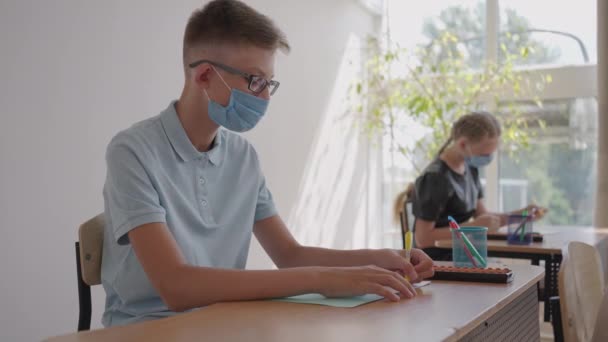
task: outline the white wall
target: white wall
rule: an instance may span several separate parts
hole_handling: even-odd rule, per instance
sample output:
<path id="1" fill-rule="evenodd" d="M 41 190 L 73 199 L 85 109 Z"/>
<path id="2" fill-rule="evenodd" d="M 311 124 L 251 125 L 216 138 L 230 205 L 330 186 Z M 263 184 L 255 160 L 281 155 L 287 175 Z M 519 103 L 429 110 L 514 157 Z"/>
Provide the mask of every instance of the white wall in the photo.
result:
<path id="1" fill-rule="evenodd" d="M 183 80 L 181 68 L 181 38 L 187 17 L 202 1 L 154 1 L 2 0 L 0 6 L 0 225 L 2 235 L 0 242 L 0 341 L 29 341 L 76 330 L 77 298 L 73 244 L 78 224 L 102 210 L 101 191 L 105 174 L 104 148 L 112 135 L 134 122 L 156 114 L 179 95 Z M 365 146 L 347 121 L 335 119 L 345 107 L 340 99 L 353 68 L 348 62 L 350 52 L 356 61 L 358 39 L 375 26 L 373 16 L 354 0 L 300 1 L 256 0 L 248 3 L 270 16 L 286 31 L 293 47 L 291 55 L 280 58 L 275 74 L 282 83 L 267 117 L 256 131 L 249 135 L 259 152 L 279 209 L 294 231 L 308 242 L 345 247 L 367 244 L 360 225 L 354 222 L 366 208 L 351 203 L 363 203 L 366 193 L 364 181 L 369 175 L 365 170 Z M 93 327 L 98 327 L 104 294 L 98 286 L 94 291 Z M 270 267 L 268 260 L 254 244 L 250 260 L 250 267 Z M 330 236 L 323 235 L 322 224 L 336 224 Z M 354 226 L 358 226 L 359 240 L 352 240 Z"/>

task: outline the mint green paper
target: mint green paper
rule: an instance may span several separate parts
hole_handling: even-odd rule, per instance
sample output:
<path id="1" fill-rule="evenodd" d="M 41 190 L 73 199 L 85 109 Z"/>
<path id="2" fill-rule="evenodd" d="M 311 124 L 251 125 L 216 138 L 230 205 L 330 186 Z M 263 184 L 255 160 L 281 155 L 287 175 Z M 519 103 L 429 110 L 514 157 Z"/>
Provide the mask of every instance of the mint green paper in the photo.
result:
<path id="1" fill-rule="evenodd" d="M 334 307 L 349 308 L 355 307 L 383 299 L 383 297 L 375 294 L 368 294 L 361 296 L 334 298 L 327 298 L 319 294 L 312 293 L 306 294 L 284 298 L 272 299 L 272 301 L 286 302 L 302 304 L 309 304 L 330 306 Z M 413 283 L 414 288 L 420 288 L 429 285 L 431 281 L 424 281 L 414 284 Z"/>
<path id="2" fill-rule="evenodd" d="M 302 304 L 307 304 L 322 305 L 334 307 L 351 308 L 383 299 L 383 297 L 373 294 L 368 294 L 361 296 L 337 298 L 327 298 L 319 294 L 310 293 L 312 294 L 306 294 L 284 298 L 274 299 L 272 301 L 286 302 Z"/>

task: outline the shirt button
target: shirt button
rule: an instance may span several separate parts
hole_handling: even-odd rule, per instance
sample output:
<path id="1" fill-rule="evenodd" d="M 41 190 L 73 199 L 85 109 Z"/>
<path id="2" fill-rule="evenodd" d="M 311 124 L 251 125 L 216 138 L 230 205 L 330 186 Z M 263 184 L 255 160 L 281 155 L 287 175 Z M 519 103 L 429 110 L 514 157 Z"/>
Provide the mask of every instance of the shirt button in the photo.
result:
<path id="1" fill-rule="evenodd" d="M 199 180 L 200 184 L 203 185 L 205 184 L 205 179 L 202 177 L 200 177 Z"/>
<path id="2" fill-rule="evenodd" d="M 206 200 L 201 200 L 201 203 L 203 207 L 206 207 L 208 203 L 207 202 Z"/>

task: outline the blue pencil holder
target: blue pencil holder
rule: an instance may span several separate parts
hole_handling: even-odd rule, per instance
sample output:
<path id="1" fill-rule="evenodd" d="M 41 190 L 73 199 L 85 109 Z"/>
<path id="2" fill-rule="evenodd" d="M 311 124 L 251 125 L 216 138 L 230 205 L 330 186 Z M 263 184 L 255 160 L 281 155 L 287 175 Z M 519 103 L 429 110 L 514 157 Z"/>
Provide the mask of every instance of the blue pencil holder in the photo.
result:
<path id="1" fill-rule="evenodd" d="M 508 215 L 508 227 L 507 240 L 508 244 L 525 245 L 530 245 L 533 241 L 533 217 L 529 216 L 517 215 Z"/>
<path id="2" fill-rule="evenodd" d="M 487 227 L 462 227 L 457 231 L 466 236 L 482 258 L 485 264 L 487 264 Z M 452 236 L 452 245 L 453 263 L 455 267 L 473 267 L 475 266 L 465 251 L 466 246 L 464 243 L 463 239 L 459 238 L 455 230 L 451 228 Z M 477 267 L 483 267 L 476 258 Z M 475 258 L 475 254 L 470 250 L 472 258 Z"/>

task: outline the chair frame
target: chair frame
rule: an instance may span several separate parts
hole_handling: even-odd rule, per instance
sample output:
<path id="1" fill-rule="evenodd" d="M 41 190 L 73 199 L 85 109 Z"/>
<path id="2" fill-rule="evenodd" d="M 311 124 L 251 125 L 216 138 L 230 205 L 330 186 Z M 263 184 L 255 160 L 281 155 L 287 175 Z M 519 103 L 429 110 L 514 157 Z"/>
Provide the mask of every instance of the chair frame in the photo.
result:
<path id="1" fill-rule="evenodd" d="M 78 331 L 83 331 L 90 330 L 91 319 L 92 315 L 92 306 L 91 287 L 85 283 L 82 277 L 80 246 L 80 242 L 75 242 L 76 265 L 79 306 Z"/>
<path id="2" fill-rule="evenodd" d="M 406 228 L 408 229 L 415 234 L 414 230 L 415 226 L 410 226 L 409 220 L 410 221 L 409 213 L 408 209 L 408 205 L 412 205 L 413 201 L 414 183 L 408 183 L 406 190 L 406 196 L 403 205 L 402 212 L 405 213 L 404 218 L 404 223 L 405 227 L 401 227 L 401 240 L 403 249 L 405 249 L 405 237 L 406 231 L 403 229 Z M 414 243 L 415 246 L 415 240 Z"/>

